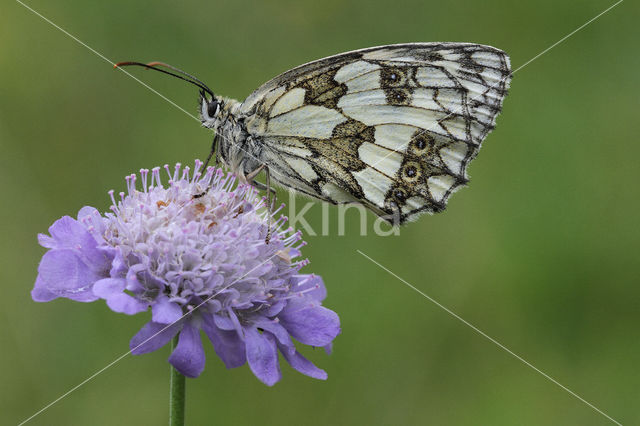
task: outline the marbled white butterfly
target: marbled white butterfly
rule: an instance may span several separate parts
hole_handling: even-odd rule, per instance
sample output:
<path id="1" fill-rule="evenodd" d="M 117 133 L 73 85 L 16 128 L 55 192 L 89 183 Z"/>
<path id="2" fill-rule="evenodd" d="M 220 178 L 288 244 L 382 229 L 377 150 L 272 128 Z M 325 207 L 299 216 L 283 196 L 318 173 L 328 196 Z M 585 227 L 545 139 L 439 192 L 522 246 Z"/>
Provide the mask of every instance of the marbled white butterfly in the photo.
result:
<path id="1" fill-rule="evenodd" d="M 423 212 L 438 212 L 444 209 L 449 196 L 468 181 L 466 170 L 469 163 L 477 154 L 483 140 L 493 128 L 511 80 L 509 57 L 502 51 L 488 46 L 465 43 L 409 43 L 369 48 L 340 54 L 304 64 L 286 72 L 265 83 L 242 102 L 216 95 L 200 80 L 178 69 L 162 63 L 123 62 L 117 65 L 141 65 L 181 78 L 201 88 L 199 104 L 202 125 L 215 131 L 211 154 L 244 180 L 270 191 L 269 180 L 296 192 L 335 204 L 358 202 L 391 222 L 402 223 L 414 219 Z M 262 169 L 266 172 L 267 186 L 255 182 L 254 178 Z"/>

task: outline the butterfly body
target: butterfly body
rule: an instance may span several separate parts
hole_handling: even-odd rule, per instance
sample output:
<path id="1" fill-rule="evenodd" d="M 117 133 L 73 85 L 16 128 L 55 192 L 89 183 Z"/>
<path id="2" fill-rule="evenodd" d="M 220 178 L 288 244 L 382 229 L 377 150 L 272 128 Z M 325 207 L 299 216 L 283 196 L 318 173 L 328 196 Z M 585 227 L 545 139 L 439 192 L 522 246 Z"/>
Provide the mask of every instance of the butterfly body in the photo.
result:
<path id="1" fill-rule="evenodd" d="M 215 96 L 211 101 L 203 98 L 200 115 L 204 126 L 215 131 L 215 144 L 218 148 L 218 158 L 226 167 L 234 172 L 243 181 L 263 164 L 260 160 L 260 145 L 256 138 L 247 132 L 245 121 L 246 117 L 240 111 L 241 103 L 234 99 Z M 213 115 L 208 115 L 211 110 Z"/>
<path id="2" fill-rule="evenodd" d="M 265 167 L 274 182 L 296 192 L 335 204 L 358 202 L 390 221 L 406 222 L 425 212 L 435 213 L 444 209 L 449 195 L 468 182 L 466 170 L 468 164 L 476 155 L 484 138 L 493 128 L 511 79 L 509 59 L 501 50 L 487 46 L 464 43 L 414 43 L 376 47 L 337 55 L 306 64 L 281 74 L 259 88 L 243 102 L 202 93 L 200 114 L 203 125 L 215 131 L 219 159 L 230 169 L 249 181 Z"/>

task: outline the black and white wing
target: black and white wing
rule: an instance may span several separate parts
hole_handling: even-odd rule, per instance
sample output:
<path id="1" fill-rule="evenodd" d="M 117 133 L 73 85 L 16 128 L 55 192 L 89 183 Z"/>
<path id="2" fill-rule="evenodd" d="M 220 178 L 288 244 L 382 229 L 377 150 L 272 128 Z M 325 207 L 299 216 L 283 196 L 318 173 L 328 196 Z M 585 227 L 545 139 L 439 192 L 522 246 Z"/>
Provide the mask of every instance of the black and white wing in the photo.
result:
<path id="1" fill-rule="evenodd" d="M 268 165 L 273 179 L 279 184 L 307 195 L 334 203 L 360 202 L 381 216 L 391 217 L 399 214 L 401 223 L 413 219 L 423 212 L 437 212 L 443 210 L 451 193 L 467 182 L 466 167 L 477 154 L 483 140 L 493 128 L 508 88 L 511 76 L 509 58 L 503 51 L 489 46 L 461 43 L 411 43 L 370 48 L 341 54 L 305 64 L 279 75 L 259 88 L 242 103 L 240 113 L 244 116 L 247 130 L 262 147 L 261 159 Z"/>

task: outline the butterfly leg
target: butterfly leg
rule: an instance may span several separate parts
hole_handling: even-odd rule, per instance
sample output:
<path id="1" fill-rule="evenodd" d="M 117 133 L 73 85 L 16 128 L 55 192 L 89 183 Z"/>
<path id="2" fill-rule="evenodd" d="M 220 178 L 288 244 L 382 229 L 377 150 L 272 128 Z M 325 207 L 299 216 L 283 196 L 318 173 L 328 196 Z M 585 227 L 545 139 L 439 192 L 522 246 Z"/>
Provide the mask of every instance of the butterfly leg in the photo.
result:
<path id="1" fill-rule="evenodd" d="M 270 172 L 267 166 L 265 170 L 267 192 L 268 212 L 268 228 L 267 235 L 265 239 L 265 243 L 268 244 L 270 240 L 271 236 L 271 231 L 272 213 L 275 207 L 276 197 L 276 191 L 271 187 L 270 176 Z M 273 192 L 273 200 L 271 199 Z"/>
<path id="2" fill-rule="evenodd" d="M 267 164 L 263 164 L 252 172 L 246 176 L 247 183 L 251 184 L 260 190 L 267 191 L 268 193 L 268 199 L 270 203 L 274 203 L 276 200 L 276 191 L 270 185 L 270 175 L 269 168 L 265 165 Z M 266 178 L 266 184 L 259 182 L 254 180 L 255 176 L 263 170 L 265 170 Z M 269 206 L 272 211 L 273 207 L 271 204 Z M 271 201 L 271 196 L 273 196 L 273 201 Z"/>
<path id="3" fill-rule="evenodd" d="M 252 172 L 246 177 L 248 183 L 252 184 L 252 185 L 261 190 L 267 190 L 267 203 L 269 212 L 268 221 L 268 228 L 267 235 L 264 241 L 268 244 L 270 240 L 271 236 L 271 227 L 272 217 L 271 213 L 275 207 L 276 197 L 276 192 L 271 186 L 270 171 L 267 165 L 263 164 Z M 266 184 L 261 183 L 253 180 L 262 170 L 265 170 L 265 174 Z"/>
<path id="4" fill-rule="evenodd" d="M 211 159 L 215 154 L 217 149 L 217 134 L 213 139 L 211 149 L 209 154 L 204 164 L 202 169 L 202 173 L 206 173 L 206 170 Z M 206 194 L 211 186 L 210 184 L 204 191 L 200 193 L 193 196 L 194 199 L 200 198 Z M 216 154 L 215 158 L 216 166 L 218 166 L 218 158 Z"/>
<path id="5" fill-rule="evenodd" d="M 215 155 L 217 148 L 217 135 L 215 135 L 213 139 L 210 152 L 204 164 L 203 171 L 207 169 L 208 164 L 213 156 Z M 216 165 L 218 165 L 218 158 L 216 155 L 215 162 L 216 160 Z"/>

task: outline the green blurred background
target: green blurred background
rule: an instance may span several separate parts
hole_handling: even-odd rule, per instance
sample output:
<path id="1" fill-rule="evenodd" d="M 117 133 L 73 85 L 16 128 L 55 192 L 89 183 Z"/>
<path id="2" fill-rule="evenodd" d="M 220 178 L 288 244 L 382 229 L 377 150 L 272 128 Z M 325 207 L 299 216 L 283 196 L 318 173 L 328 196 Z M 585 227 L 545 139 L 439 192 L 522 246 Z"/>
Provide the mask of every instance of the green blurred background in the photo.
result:
<path id="1" fill-rule="evenodd" d="M 611 424 L 608 420 L 357 253 L 361 250 L 625 425 L 640 423 L 640 360 L 639 212 L 638 161 L 640 154 L 638 22 L 638 2 L 626 1 L 516 74 L 497 126 L 470 169 L 471 185 L 453 197 L 446 212 L 405 226 L 398 237 L 359 236 L 358 213 L 349 213 L 345 236 L 337 236 L 336 209 L 330 208 L 330 236 L 308 236 L 304 255 L 313 260 L 306 270 L 323 276 L 330 295 L 324 304 L 340 314 L 343 330 L 330 357 L 318 350 L 304 352 L 329 373 L 327 382 L 314 381 L 283 365 L 283 380 L 271 389 L 261 384 L 246 367 L 227 371 L 207 344 L 208 363 L 200 379 L 188 380 L 187 422 L 192 425 L 325 425 L 416 425 L 429 424 L 482 425 Z M 104 303 L 83 304 L 61 299 L 42 305 L 29 298 L 43 250 L 35 237 L 63 214 L 75 215 L 82 205 L 108 208 L 107 189 L 124 189 L 124 175 L 145 167 L 205 157 L 211 135 L 196 122 L 16 2 L 8 0 L 0 16 L 0 183 L 2 198 L 0 377 L 0 422 L 15 425 L 125 352 L 131 336 L 149 319 L 148 313 L 132 317 L 111 313 Z M 112 60 L 163 60 L 196 74 L 218 93 L 242 99 L 265 80 L 304 62 L 355 48 L 410 41 L 465 41 L 494 45 L 510 53 L 514 69 L 614 3 L 606 1 L 371 1 L 118 1 L 102 2 L 29 0 L 27 4 Z M 35 425 L 166 424 L 168 409 L 167 347 L 152 354 L 124 359 L 29 423 Z M 196 90 L 176 80 L 141 70 L 130 71 L 189 111 L 196 112 Z M 306 216 L 309 223 L 319 228 L 322 210 L 319 204 Z"/>

